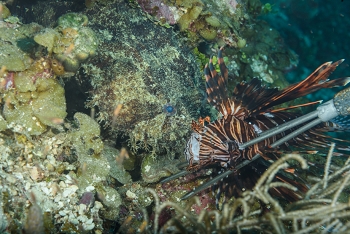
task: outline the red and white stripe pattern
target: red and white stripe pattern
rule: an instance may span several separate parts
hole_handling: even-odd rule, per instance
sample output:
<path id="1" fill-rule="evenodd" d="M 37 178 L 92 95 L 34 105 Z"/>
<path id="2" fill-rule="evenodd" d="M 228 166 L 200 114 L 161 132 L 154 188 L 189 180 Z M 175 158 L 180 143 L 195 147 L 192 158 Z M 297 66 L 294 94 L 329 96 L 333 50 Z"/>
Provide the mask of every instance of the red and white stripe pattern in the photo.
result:
<path id="1" fill-rule="evenodd" d="M 243 82 L 237 85 L 233 91 L 233 95 L 229 96 L 227 88 L 228 78 L 228 71 L 223 60 L 222 47 L 218 53 L 218 63 L 221 75 L 215 70 L 212 60 L 205 67 L 204 72 L 206 80 L 206 91 L 208 96 L 207 100 L 213 106 L 222 114 L 221 118 L 206 125 L 193 122 L 192 125 L 193 132 L 185 150 L 185 155 L 189 164 L 187 170 L 198 170 L 209 165 L 217 165 L 221 168 L 234 169 L 242 160 L 246 159 L 250 160 L 254 155 L 259 154 L 266 160 L 271 159 L 269 153 L 276 155 L 277 150 L 289 150 L 290 146 L 308 150 L 319 150 L 321 147 L 327 150 L 331 142 L 324 132 L 336 129 L 336 123 L 329 122 L 321 124 L 286 142 L 277 149 L 271 149 L 269 146 L 274 142 L 293 131 L 294 129 L 278 134 L 252 146 L 242 150 L 239 149 L 239 145 L 256 137 L 262 132 L 299 116 L 297 112 L 287 112 L 294 107 L 283 108 L 275 110 L 271 109 L 275 106 L 309 94 L 323 88 L 330 88 L 338 86 L 343 86 L 350 82 L 350 77 L 328 80 L 328 77 L 342 61 L 324 63 L 309 76 L 305 80 L 281 90 L 264 87 L 259 79 L 254 78 L 248 83 Z M 261 168 L 261 164 L 257 166 L 251 163 L 250 167 L 255 169 L 252 171 L 258 171 L 256 168 Z M 252 178 L 258 178 L 257 174 L 248 179 L 246 183 L 252 184 Z M 284 181 L 288 180 L 280 176 L 279 180 Z M 310 105 L 315 103 L 301 105 L 304 106 Z M 299 197 L 289 194 L 290 197 Z M 300 185 L 304 190 L 306 186 Z M 294 183 L 289 179 L 290 183 Z"/>

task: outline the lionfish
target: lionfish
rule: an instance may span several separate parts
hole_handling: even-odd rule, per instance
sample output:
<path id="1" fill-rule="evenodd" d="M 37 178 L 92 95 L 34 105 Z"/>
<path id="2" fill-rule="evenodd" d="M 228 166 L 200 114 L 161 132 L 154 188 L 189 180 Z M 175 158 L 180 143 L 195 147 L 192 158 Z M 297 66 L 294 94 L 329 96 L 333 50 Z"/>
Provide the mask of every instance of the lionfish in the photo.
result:
<path id="1" fill-rule="evenodd" d="M 268 147 L 287 134 L 293 132 L 296 127 L 266 139 L 241 150 L 240 145 L 253 139 L 263 132 L 300 116 L 302 114 L 289 111 L 292 107 L 272 109 L 277 105 L 290 101 L 314 92 L 322 88 L 331 88 L 345 85 L 350 82 L 350 77 L 328 80 L 327 78 L 343 60 L 332 63 L 328 62 L 323 64 L 304 80 L 281 90 L 265 87 L 258 78 L 254 78 L 249 82 L 241 82 L 234 89 L 232 95 L 228 95 L 228 70 L 224 62 L 221 48 L 218 52 L 218 64 L 221 75 L 215 69 L 211 58 L 204 70 L 206 82 L 207 101 L 221 113 L 222 117 L 205 125 L 202 118 L 199 123 L 192 121 L 193 132 L 187 143 L 185 155 L 188 162 L 187 171 L 191 173 L 209 167 L 218 168 L 217 172 L 224 170 L 234 170 L 241 162 L 252 159 L 254 155 L 259 154 L 261 158 L 234 172 L 227 177 L 216 183 L 215 188 L 217 192 L 217 206 L 219 197 L 224 194 L 224 199 L 240 195 L 244 189 L 252 189 L 262 173 L 271 165 L 271 161 L 278 159 L 280 151 L 287 151 L 296 148 L 309 150 L 313 149 L 328 148 L 331 142 L 323 133 L 337 129 L 337 123 L 328 122 L 319 124 L 299 135 L 285 142 L 275 149 Z M 288 175 L 281 173 L 276 176 L 275 180 L 290 184 L 297 187 L 299 191 L 292 191 L 283 187 L 274 188 L 271 194 L 292 201 L 301 199 L 301 193 L 305 193 L 308 189 L 306 182 L 292 179 Z"/>

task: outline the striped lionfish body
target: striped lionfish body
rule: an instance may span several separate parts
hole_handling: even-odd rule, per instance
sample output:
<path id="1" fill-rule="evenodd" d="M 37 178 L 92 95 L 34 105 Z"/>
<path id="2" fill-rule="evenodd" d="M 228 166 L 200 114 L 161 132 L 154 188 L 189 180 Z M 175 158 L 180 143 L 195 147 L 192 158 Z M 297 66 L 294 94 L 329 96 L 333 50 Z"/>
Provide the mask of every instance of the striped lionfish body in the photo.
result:
<path id="1" fill-rule="evenodd" d="M 239 148 L 240 144 L 244 143 L 258 136 L 262 132 L 284 123 L 301 115 L 300 114 L 286 111 L 294 107 L 274 110 L 274 106 L 290 101 L 316 91 L 322 88 L 329 88 L 346 85 L 350 81 L 349 77 L 332 80 L 327 80 L 328 77 L 342 61 L 324 63 L 309 76 L 305 80 L 281 90 L 264 87 L 259 79 L 254 78 L 248 83 L 242 82 L 235 87 L 232 95 L 228 95 L 227 87 L 228 77 L 228 71 L 223 60 L 221 47 L 218 53 L 218 63 L 221 75 L 214 69 L 212 60 L 205 66 L 206 88 L 208 102 L 222 114 L 221 118 L 206 125 L 192 121 L 193 132 L 185 150 L 185 155 L 189 164 L 187 170 L 195 171 L 208 166 L 213 166 L 219 169 L 233 169 L 244 160 L 249 160 L 258 153 L 263 157 L 255 161 L 221 181 L 218 185 L 218 197 L 224 191 L 225 197 L 238 196 L 243 189 L 252 189 L 261 174 L 265 171 L 270 161 L 278 158 L 277 150 L 267 147 L 295 129 L 288 130 L 244 149 Z M 320 124 L 279 146 L 279 150 L 288 151 L 291 146 L 303 149 L 312 150 L 321 148 L 328 149 L 330 142 L 323 132 L 336 128 L 336 124 L 330 122 Z M 300 194 L 284 188 L 278 188 L 272 191 L 275 195 L 286 197 L 289 201 L 300 199 Z M 307 186 L 281 175 L 275 179 L 294 185 L 302 192 L 307 191 Z"/>

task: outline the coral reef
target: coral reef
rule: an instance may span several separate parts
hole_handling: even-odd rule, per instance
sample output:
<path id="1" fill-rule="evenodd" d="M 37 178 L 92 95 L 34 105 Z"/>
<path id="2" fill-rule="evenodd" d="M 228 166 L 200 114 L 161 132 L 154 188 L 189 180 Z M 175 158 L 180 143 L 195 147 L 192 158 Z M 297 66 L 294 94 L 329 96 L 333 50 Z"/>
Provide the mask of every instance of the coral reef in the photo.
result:
<path id="1" fill-rule="evenodd" d="M 95 55 L 98 45 L 98 41 L 96 35 L 90 28 L 86 27 L 88 23 L 88 19 L 86 15 L 77 13 L 68 13 L 58 18 L 58 25 L 54 30 L 50 29 L 46 29 L 34 37 L 34 40 L 39 44 L 47 47 L 49 54 L 53 53 L 53 57 L 61 63 L 64 69 L 60 75 L 63 75 L 65 71 L 70 75 L 78 70 L 82 62 L 86 61 L 91 56 Z"/>
<path id="2" fill-rule="evenodd" d="M 40 141 L 36 141 L 32 138 L 18 133 L 8 132 L 0 134 L 0 175 L 1 183 L 0 188 L 2 201 L 0 213 L 4 213 L 8 220 L 2 218 L 0 228 L 19 233 L 22 227 L 30 233 L 41 225 L 46 231 L 54 226 L 54 233 L 63 232 L 81 232 L 89 230 L 102 230 L 102 218 L 106 220 L 115 220 L 119 214 L 119 207 L 122 201 L 118 191 L 106 184 L 111 176 L 120 177 L 112 171 L 106 156 L 111 153 L 103 151 L 103 144 L 99 137 L 100 131 L 99 126 L 93 119 L 81 113 L 77 113 L 75 117 L 77 121 L 75 128 L 71 127 L 67 130 L 55 134 L 51 131 L 40 134 Z M 27 223 L 24 227 L 15 223 Z M 116 155 L 118 152 L 113 151 Z"/>
<path id="3" fill-rule="evenodd" d="M 1 58 L 0 83 L 1 112 L 0 125 L 0 178 L 1 182 L 0 189 L 1 206 L 0 211 L 0 232 L 19 233 L 23 231 L 29 233 L 60 232 L 83 232 L 94 229 L 101 230 L 102 216 L 106 219 L 116 219 L 119 214 L 120 196 L 116 190 L 108 186 L 106 181 L 110 178 L 110 163 L 104 155 L 111 155 L 103 152 L 104 145 L 100 137 L 100 127 L 94 120 L 82 113 L 75 113 L 76 123 L 65 122 L 66 112 L 66 101 L 62 81 L 56 77 L 72 76 L 80 64 L 94 54 L 97 48 L 97 40 L 92 30 L 86 27 L 87 17 L 81 14 L 70 13 L 61 17 L 55 29 L 45 28 L 35 23 L 23 24 L 10 16 L 0 23 L 0 43 L 4 45 Z M 77 65 L 72 70 L 68 60 Z M 113 172 L 115 178 L 122 177 Z M 94 200 L 96 195 L 100 201 Z"/>
<path id="4" fill-rule="evenodd" d="M 239 1 L 229 1 L 225 0 L 219 1 L 202 0 L 186 1 L 174 1 L 154 0 L 148 1 L 139 0 L 138 2 L 142 9 L 146 12 L 162 25 L 167 24 L 178 26 L 180 30 L 188 40 L 187 43 L 196 49 L 200 48 L 202 51 L 196 53 L 200 62 L 202 60 L 201 53 L 206 54 L 205 57 L 211 56 L 211 49 L 219 47 L 226 44 L 231 46 L 226 55 L 232 63 L 228 65 L 232 69 L 236 70 L 236 78 L 232 85 L 236 85 L 236 82 L 249 79 L 257 76 L 263 79 L 266 84 L 275 86 L 284 87 L 289 84 L 284 79 L 284 72 L 289 70 L 296 66 L 298 60 L 296 55 L 286 47 L 279 33 L 263 21 L 256 17 L 264 10 L 266 14 L 267 5 L 262 6 L 259 0 Z"/>
<path id="5" fill-rule="evenodd" d="M 30 56 L 30 52 L 32 52 L 35 46 L 32 40 L 33 36 L 41 30 L 43 27 L 35 23 L 24 25 L 21 24 L 18 19 L 12 21 L 10 15 L 9 17 L 0 22 L 0 43 L 2 56 L 0 56 L 0 62 L 1 66 L 5 66 L 7 70 L 16 72 L 17 71 L 23 71 L 29 68 L 32 63 L 32 59 Z"/>
<path id="6" fill-rule="evenodd" d="M 32 64 L 31 67 L 24 71 L 15 73 L 11 71 L 6 72 L 3 79 L 6 83 L 1 92 L 1 98 L 4 102 L 4 106 L 2 114 L 8 124 L 7 127 L 12 129 L 17 132 L 33 135 L 38 135 L 44 132 L 47 128 L 47 126 L 58 127 L 66 116 L 66 104 L 63 87 L 55 80 L 55 76 L 52 71 L 49 61 L 44 59 L 40 59 Z"/>
<path id="7" fill-rule="evenodd" d="M 347 191 L 349 184 L 349 163 L 328 156 L 328 160 L 306 155 L 308 162 L 326 163 L 325 175 L 318 178 L 308 178 L 312 185 L 310 191 L 302 201 L 289 204 L 271 197 L 268 190 L 284 184 L 271 183 L 270 179 L 281 169 L 287 168 L 286 161 L 305 166 L 305 160 L 296 155 L 285 155 L 263 175 L 253 191 L 245 191 L 241 198 L 233 198 L 220 210 L 216 210 L 213 195 L 206 190 L 193 200 L 181 200 L 182 196 L 211 177 L 211 169 L 205 170 L 199 175 L 188 175 L 164 184 L 156 184 L 161 177 L 177 172 L 177 164 L 181 163 L 184 146 L 190 130 L 190 121 L 204 114 L 216 117 L 204 104 L 202 69 L 213 49 L 224 44 L 230 45 L 225 51 L 228 68 L 234 72 L 236 78 L 229 80 L 231 86 L 240 80 L 259 76 L 267 83 L 274 86 L 285 86 L 282 73 L 292 68 L 297 62 L 295 55 L 285 46 L 278 32 L 256 17 L 260 13 L 262 4 L 258 0 L 238 1 L 210 1 L 206 0 L 174 1 L 154 0 L 140 1 L 104 0 L 70 1 L 36 1 L 28 8 L 20 4 L 11 8 L 18 8 L 17 15 L 22 12 L 23 19 L 41 23 L 23 24 L 5 8 L 1 9 L 0 32 L 0 45 L 3 50 L 0 59 L 0 92 L 1 96 L 0 137 L 0 233 L 36 232 L 55 233 L 115 233 L 118 228 L 120 233 L 181 233 L 216 232 L 220 233 L 243 232 L 297 233 L 314 232 L 345 232 L 349 225 L 349 205 Z M 97 110 L 97 121 L 105 127 L 102 133 L 99 124 L 92 118 L 82 113 L 76 113 L 73 120 L 65 119 L 67 110 L 63 84 L 65 80 L 56 77 L 74 76 L 82 83 L 87 84 L 90 96 L 86 106 Z M 115 136 L 127 137 L 115 144 Z M 150 21 L 150 14 L 159 19 Z M 181 159 L 173 159 L 175 154 L 179 154 Z M 130 149 L 125 139 L 129 140 Z M 142 8 L 130 7 L 138 5 Z"/>
<path id="8" fill-rule="evenodd" d="M 246 9 L 251 3 L 232 1 L 208 1 L 204 0 L 176 1 L 175 2 L 160 0 L 138 0 L 139 5 L 141 6 L 142 10 L 155 17 L 161 25 L 178 25 L 181 31 L 187 33 L 192 45 L 193 44 L 197 44 L 203 40 L 210 41 L 216 41 L 217 39 L 226 40 L 230 40 L 234 45 L 236 47 L 244 46 L 242 43 L 243 39 L 238 36 L 238 32 L 240 27 L 250 20 L 250 16 Z M 253 11 L 257 11 L 259 7 L 254 8 L 250 7 Z M 232 33 L 233 30 L 236 33 Z"/>
<path id="9" fill-rule="evenodd" d="M 71 13 L 60 17 L 58 21 L 58 27 L 55 29 L 46 28 L 34 23 L 24 25 L 19 22 L 12 22 L 2 21 L 0 27 L 0 43 L 2 47 L 3 56 L 0 56 L 1 72 L 0 80 L 1 84 L 0 91 L 3 108 L 2 116 L 0 121 L 2 130 L 10 128 L 17 132 L 33 135 L 38 135 L 47 130 L 47 127 L 58 127 L 63 121 L 66 116 L 66 103 L 64 90 L 61 84 L 56 80 L 56 76 L 71 76 L 79 67 L 81 62 L 84 61 L 94 54 L 97 47 L 97 40 L 91 29 L 85 27 L 88 21 L 86 15 Z M 41 46 L 46 47 L 48 55 L 43 51 Z"/>

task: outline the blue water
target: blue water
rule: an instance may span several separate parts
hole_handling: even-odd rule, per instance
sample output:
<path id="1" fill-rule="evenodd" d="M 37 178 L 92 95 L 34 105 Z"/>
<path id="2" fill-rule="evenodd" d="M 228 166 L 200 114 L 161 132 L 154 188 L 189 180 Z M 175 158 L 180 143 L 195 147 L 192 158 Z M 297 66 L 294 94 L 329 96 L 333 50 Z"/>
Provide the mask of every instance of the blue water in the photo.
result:
<path id="1" fill-rule="evenodd" d="M 273 27 L 279 31 L 284 39 L 287 46 L 299 55 L 299 63 L 297 67 L 286 75 L 289 82 L 293 83 L 302 80 L 321 64 L 328 61 L 335 61 L 341 59 L 346 59 L 337 69 L 331 77 L 332 78 L 350 76 L 350 20 L 349 16 L 350 10 L 350 0 L 262 0 L 263 4 L 269 3 L 272 4 L 272 12 L 261 17 L 269 23 Z M 318 99 L 330 100 L 338 90 L 323 90 L 309 96 L 312 100 L 320 100 Z"/>

